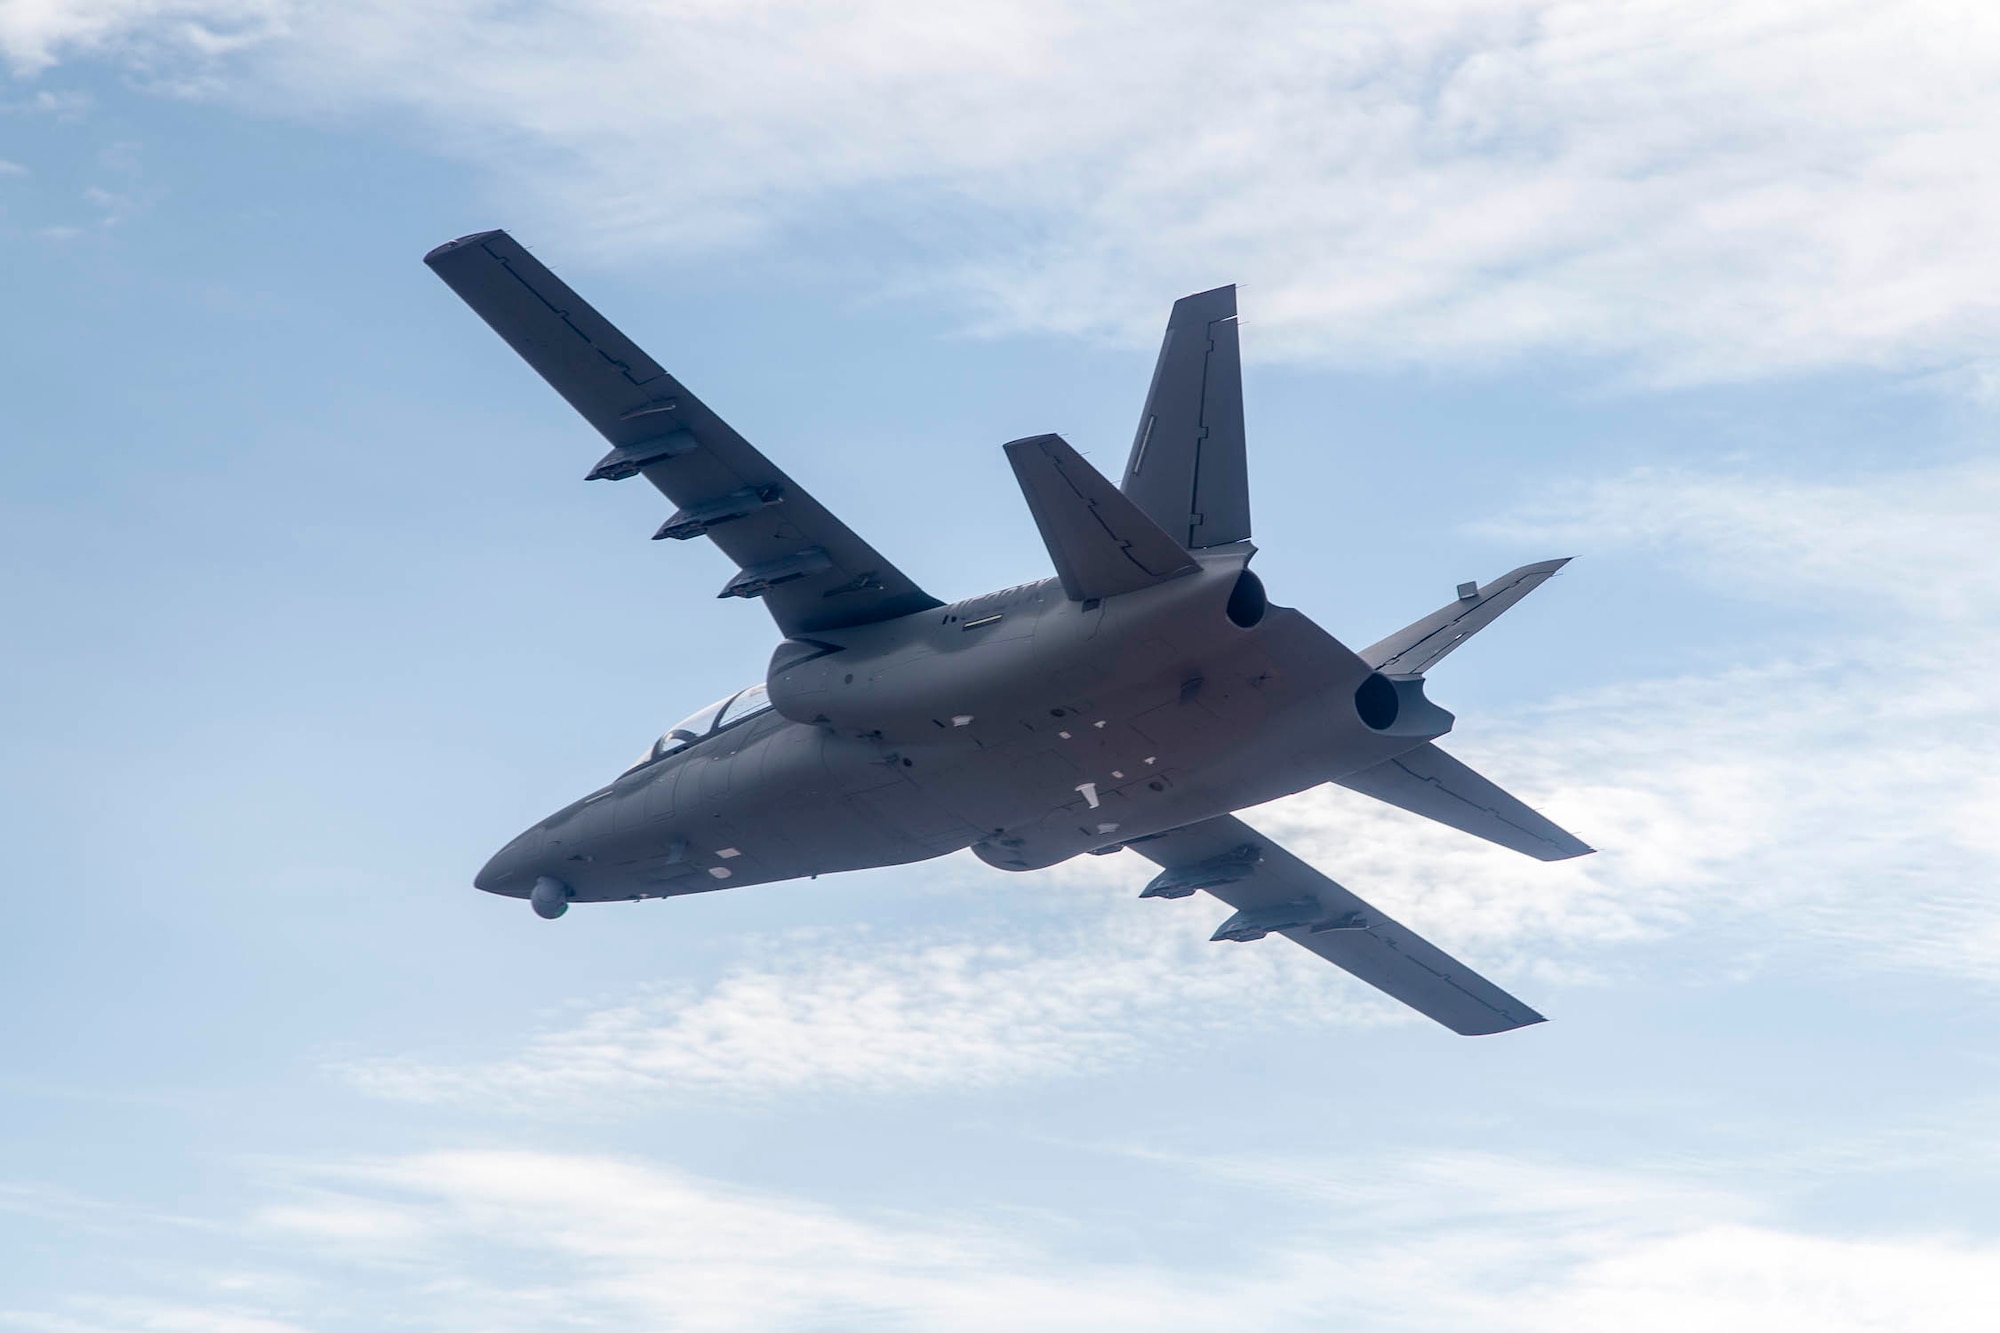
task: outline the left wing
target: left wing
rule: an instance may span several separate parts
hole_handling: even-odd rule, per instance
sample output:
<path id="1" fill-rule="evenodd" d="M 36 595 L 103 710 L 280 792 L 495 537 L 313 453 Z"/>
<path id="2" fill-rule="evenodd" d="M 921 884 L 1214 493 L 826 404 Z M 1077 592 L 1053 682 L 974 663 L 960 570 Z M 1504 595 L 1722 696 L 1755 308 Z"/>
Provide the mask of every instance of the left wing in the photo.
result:
<path id="1" fill-rule="evenodd" d="M 889 619 L 941 606 L 795 483 L 503 230 L 465 236 L 429 252 L 424 261 L 614 446 L 589 474 L 590 479 L 621 479 L 641 473 L 679 507 L 654 538 L 708 537 L 740 567 L 718 595 L 762 599 L 788 638 Z"/>
<path id="2" fill-rule="evenodd" d="M 1213 939 L 1247 941 L 1278 932 L 1461 1035 L 1486 1035 L 1544 1022 L 1543 1016 L 1229 814 L 1131 842 L 1130 848 L 1163 867 L 1141 897 L 1184 897 L 1201 888 L 1238 910 L 1217 931 Z"/>

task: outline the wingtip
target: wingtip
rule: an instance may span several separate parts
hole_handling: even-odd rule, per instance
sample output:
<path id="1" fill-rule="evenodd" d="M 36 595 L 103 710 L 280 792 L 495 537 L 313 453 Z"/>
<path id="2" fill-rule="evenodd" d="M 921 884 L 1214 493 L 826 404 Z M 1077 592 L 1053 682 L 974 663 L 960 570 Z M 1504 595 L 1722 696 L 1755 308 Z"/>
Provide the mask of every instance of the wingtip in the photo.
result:
<path id="1" fill-rule="evenodd" d="M 424 255 L 423 262 L 434 267 L 438 260 L 462 248 L 482 243 L 492 238 L 507 235 L 503 229 L 493 229 L 485 231 L 467 234 L 453 239 L 435 247 Z"/>
<path id="2" fill-rule="evenodd" d="M 1457 1035 L 1470 1037 L 1493 1036 L 1520 1030 L 1548 1022 L 1547 1017 L 1522 1005 L 1521 1011 L 1504 1013 L 1498 1016 L 1504 1021 L 1486 1024 L 1461 1026 L 1447 1024 Z"/>
<path id="3" fill-rule="evenodd" d="M 1045 449 L 1051 444 L 1067 447 L 1067 442 L 1060 434 L 1048 433 L 1016 439 L 1004 443 L 1001 448 L 1010 455 L 1025 451 L 1031 448 L 1040 448 Z"/>

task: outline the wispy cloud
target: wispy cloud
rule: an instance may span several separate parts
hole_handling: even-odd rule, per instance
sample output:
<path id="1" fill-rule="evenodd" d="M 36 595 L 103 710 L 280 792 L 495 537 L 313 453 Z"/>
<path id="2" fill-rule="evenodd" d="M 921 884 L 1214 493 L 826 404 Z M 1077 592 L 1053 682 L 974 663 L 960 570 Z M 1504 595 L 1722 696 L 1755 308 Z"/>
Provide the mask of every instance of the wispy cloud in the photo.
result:
<path id="1" fill-rule="evenodd" d="M 1131 889 L 1114 896 L 1072 885 L 1072 901 L 1057 919 L 1014 920 L 1001 944 L 848 933 L 760 943 L 755 964 L 736 968 L 707 990 L 654 990 L 585 1013 L 532 1039 L 520 1054 L 497 1062 L 453 1068 L 405 1058 L 349 1065 L 341 1072 L 366 1091 L 402 1099 L 535 1109 L 585 1098 L 604 1108 L 654 1099 L 756 1098 L 809 1089 L 875 1093 L 977 1087 L 1100 1070 L 1129 1062 L 1151 1046 L 1223 1031 L 1246 1014 L 1295 1005 L 1299 1020 L 1399 1021 L 1390 1007 L 1343 984 L 1303 951 L 1251 950 L 1205 943 L 1206 928 L 1129 901 Z"/>
<path id="2" fill-rule="evenodd" d="M 0 1327 L 29 1330 L 33 1333 L 306 1333 L 310 1325 L 270 1317 L 259 1310 L 228 1301 L 198 1302 L 168 1300 L 80 1298 L 60 1312 L 0 1309 Z"/>
<path id="3" fill-rule="evenodd" d="M 63 54 L 111 49 L 126 59 L 179 59 L 217 55 L 254 36 L 273 36 L 280 31 L 288 0 L 14 0 L 0 11 L 0 48 L 17 74 L 33 75 L 56 64 Z"/>
<path id="4" fill-rule="evenodd" d="M 2000 563 L 1992 558 L 1994 522 L 2000 515 L 2000 468 L 1976 463 L 1918 471 L 1878 473 L 1836 480 L 1814 480 L 1764 473 L 1649 469 L 1563 488 L 1534 508 L 1484 526 L 1496 536 L 1589 543 L 1594 550 L 1643 548 L 1703 579 L 1720 591 L 1795 606 L 1809 604 L 1894 617 L 1881 633 L 1900 635 L 1921 620 L 1931 633 L 1950 637 L 1993 634 L 2000 625 Z"/>
<path id="5" fill-rule="evenodd" d="M 344 1328 L 393 1317 L 436 1329 L 632 1328 L 741 1331 L 813 1327 L 919 1328 L 954 1333 L 1031 1329 L 1353 1329 L 1492 1328 L 1505 1333 L 1567 1333 L 1579 1329 L 1957 1333 L 1984 1328 L 2000 1251 L 1988 1242 L 1907 1235 L 1837 1235 L 1789 1228 L 1732 1188 L 1631 1171 L 1598 1172 L 1467 1153 L 1345 1164 L 1296 1154 L 1281 1163 L 1221 1156 L 1167 1170 L 1224 1177 L 1284 1217 L 1269 1233 L 1217 1238 L 1200 1270 L 1149 1258 L 1117 1263 L 1079 1257 L 1028 1216 L 878 1214 L 753 1190 L 619 1158 L 543 1152 L 452 1151 L 311 1168 L 253 1216 L 245 1230 L 292 1296 L 206 1323 L 186 1318 L 193 1301 L 122 1302 L 139 1317 L 115 1321 L 85 1307 L 53 1314 L 0 1314 L 0 1326 L 46 1329 L 217 1327 L 276 1333 L 309 1319 L 289 1311 L 331 1303 Z"/>
<path id="6" fill-rule="evenodd" d="M 1050 0 L 940 9 L 876 0 L 832 8 L 797 0 L 741 5 L 575 0 L 528 6 L 469 0 L 411 6 L 372 0 L 31 0 L 0 10 L 0 49 L 23 73 L 89 55 L 127 60 L 164 85 L 221 93 L 279 112 L 401 111 L 431 148 L 484 165 L 530 235 L 628 252 L 770 245 L 856 257 L 855 235 L 880 237 L 878 281 L 964 300 L 986 326 L 1150 337 L 1163 295 L 1238 279 L 1261 354 L 1343 362 L 1474 361 L 1546 348 L 1616 358 L 1651 378 L 1715 381 L 1838 365 L 1949 369 L 1990 360 L 2000 325 L 2000 270 L 1983 241 L 2000 221 L 2000 177 L 1984 129 L 2000 115 L 2000 22 L 1948 0 L 1884 7 L 1843 0 L 1740 4 L 1685 0 L 1588 7 L 1543 0 L 1449 0 L 1421 5 L 1305 0 L 1228 11 L 1190 1 L 1082 6 Z"/>

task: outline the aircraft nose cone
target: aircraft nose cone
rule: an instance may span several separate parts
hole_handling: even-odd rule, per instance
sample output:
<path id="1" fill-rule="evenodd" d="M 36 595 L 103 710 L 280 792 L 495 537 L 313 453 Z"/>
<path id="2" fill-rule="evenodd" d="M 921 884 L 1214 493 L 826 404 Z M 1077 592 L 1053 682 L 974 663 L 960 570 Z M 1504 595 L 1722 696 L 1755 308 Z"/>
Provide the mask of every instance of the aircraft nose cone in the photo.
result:
<path id="1" fill-rule="evenodd" d="M 487 892 L 518 897 L 524 897 L 531 891 L 535 876 L 531 863 L 540 842 L 540 829 L 539 825 L 514 839 L 494 854 L 474 877 L 474 887 Z"/>
<path id="2" fill-rule="evenodd" d="M 509 878 L 506 864 L 508 856 L 504 849 L 488 860 L 484 866 L 475 876 L 473 881 L 474 887 L 480 890 L 493 893 L 502 892 L 502 885 Z"/>

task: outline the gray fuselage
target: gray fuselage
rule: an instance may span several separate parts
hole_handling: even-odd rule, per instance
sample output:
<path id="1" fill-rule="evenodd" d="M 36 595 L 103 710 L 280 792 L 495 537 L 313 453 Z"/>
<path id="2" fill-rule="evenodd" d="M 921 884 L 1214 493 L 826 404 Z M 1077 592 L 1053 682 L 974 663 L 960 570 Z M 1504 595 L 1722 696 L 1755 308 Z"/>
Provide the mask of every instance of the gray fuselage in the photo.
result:
<path id="1" fill-rule="evenodd" d="M 968 847 L 999 869 L 1036 869 L 1296 792 L 1379 763 L 1449 729 L 1450 716 L 1411 692 L 1400 709 L 1356 705 L 1392 685 L 1296 610 L 1266 606 L 1261 586 L 1244 567 L 1254 549 L 1247 541 L 1200 553 L 1195 572 L 1140 591 L 1097 601 L 1069 601 L 1056 579 L 1044 580 L 893 620 L 781 643 L 766 678 L 774 707 L 637 767 L 525 831 L 493 857 L 474 882 L 487 891 L 526 898 L 539 879 L 558 880 L 576 902 L 662 897 L 927 859 Z"/>

